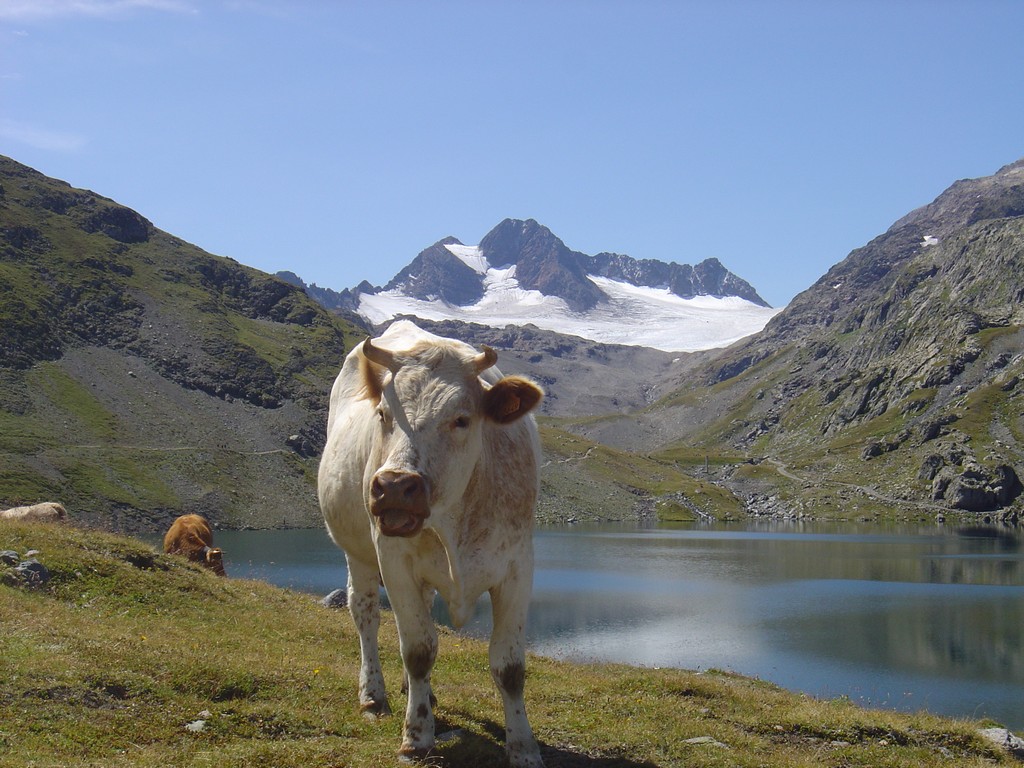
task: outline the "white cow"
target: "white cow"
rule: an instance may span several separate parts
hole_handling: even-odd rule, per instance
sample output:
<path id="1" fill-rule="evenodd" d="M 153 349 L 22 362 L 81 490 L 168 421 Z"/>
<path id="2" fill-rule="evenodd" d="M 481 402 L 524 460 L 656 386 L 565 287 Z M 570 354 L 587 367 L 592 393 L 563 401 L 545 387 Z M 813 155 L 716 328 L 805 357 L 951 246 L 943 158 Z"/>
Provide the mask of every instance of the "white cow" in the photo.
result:
<path id="1" fill-rule="evenodd" d="M 349 354 L 332 388 L 326 444 L 319 470 L 319 499 L 330 536 L 347 553 L 349 608 L 361 639 L 360 701 L 363 711 L 371 717 L 390 713 L 377 646 L 379 586 L 383 582 L 396 617 L 409 692 L 400 757 L 407 761 L 424 758 L 435 745 L 430 676 L 439 643 L 430 610 L 435 590 L 444 598 L 455 626 L 463 625 L 483 591 L 490 592 L 494 624 L 490 642 L 490 669 L 503 701 L 506 725 L 506 751 L 515 768 L 543 766 L 538 746 L 527 718 L 524 701 L 525 659 L 525 624 L 533 577 L 532 527 L 538 487 L 539 439 L 533 417 L 528 414 L 543 398 L 542 389 L 522 376 L 503 377 L 494 366 L 497 354 L 489 347 L 480 352 L 461 342 L 435 336 L 406 321 L 394 323 L 379 339 L 367 340 Z"/>
<path id="2" fill-rule="evenodd" d="M 64 522 L 67 518 L 66 510 L 62 504 L 55 502 L 44 502 L 33 505 L 16 507 L 0 511 L 0 519 L 48 522 Z"/>

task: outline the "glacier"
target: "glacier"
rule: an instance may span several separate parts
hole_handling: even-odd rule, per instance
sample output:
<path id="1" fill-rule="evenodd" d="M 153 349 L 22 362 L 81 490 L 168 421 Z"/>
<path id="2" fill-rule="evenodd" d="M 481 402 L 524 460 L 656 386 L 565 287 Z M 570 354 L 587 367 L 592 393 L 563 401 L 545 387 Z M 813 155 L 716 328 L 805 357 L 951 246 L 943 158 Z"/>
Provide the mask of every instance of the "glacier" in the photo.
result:
<path id="1" fill-rule="evenodd" d="M 581 337 L 603 343 L 650 347 L 669 352 L 690 352 L 725 347 L 761 330 L 781 309 L 763 307 L 740 298 L 700 296 L 686 299 L 674 295 L 666 288 L 640 287 L 603 277 L 587 275 L 610 298 L 587 312 L 574 312 L 561 298 L 545 296 L 538 291 L 522 289 L 515 276 L 515 267 L 495 268 L 490 266 L 477 246 L 453 244 L 444 246 L 465 264 L 483 276 L 485 291 L 479 302 L 469 306 L 456 306 L 438 299 L 424 300 L 409 297 L 397 289 L 373 294 L 361 294 L 357 312 L 373 324 L 380 324 L 400 315 L 410 315 L 432 321 L 455 320 L 500 328 L 510 325 L 532 324 L 542 329 Z"/>

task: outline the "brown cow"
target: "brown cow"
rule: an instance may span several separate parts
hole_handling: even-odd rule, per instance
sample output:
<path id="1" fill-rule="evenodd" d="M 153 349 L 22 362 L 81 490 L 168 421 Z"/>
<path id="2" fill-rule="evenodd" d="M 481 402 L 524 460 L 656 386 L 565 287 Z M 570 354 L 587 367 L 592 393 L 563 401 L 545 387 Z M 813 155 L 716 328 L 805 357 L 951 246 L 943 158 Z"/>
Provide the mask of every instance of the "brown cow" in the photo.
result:
<path id="1" fill-rule="evenodd" d="M 0 511 L 0 519 L 47 522 L 64 522 L 67 517 L 66 509 L 60 503 L 52 502 L 44 502 L 33 505 L 22 506 Z"/>
<path id="2" fill-rule="evenodd" d="M 164 553 L 184 555 L 191 561 L 199 563 L 214 571 L 218 576 L 227 576 L 223 564 L 223 553 L 221 549 L 212 547 L 212 532 L 207 520 L 202 516 L 195 514 L 187 514 L 177 518 L 171 526 L 164 538 Z"/>

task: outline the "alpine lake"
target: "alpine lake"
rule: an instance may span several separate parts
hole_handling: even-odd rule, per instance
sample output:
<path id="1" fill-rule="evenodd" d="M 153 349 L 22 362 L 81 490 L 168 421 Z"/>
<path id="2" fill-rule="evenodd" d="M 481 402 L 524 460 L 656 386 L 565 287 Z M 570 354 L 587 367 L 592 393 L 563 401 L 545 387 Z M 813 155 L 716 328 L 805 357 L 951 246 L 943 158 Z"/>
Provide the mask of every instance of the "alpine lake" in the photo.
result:
<path id="1" fill-rule="evenodd" d="M 572 660 L 620 662 L 638 666 L 729 670 L 822 698 L 844 697 L 866 706 L 994 720 L 1012 730 L 1024 730 L 1024 533 L 1018 528 L 979 526 L 769 521 L 738 524 L 653 525 L 593 524 L 539 528 L 535 535 L 535 579 L 528 628 L 530 652 Z M 223 548 L 229 577 L 261 580 L 319 597 L 346 585 L 345 559 L 323 529 L 216 532 L 214 541 Z M 485 594 L 462 633 L 486 638 L 490 629 L 490 607 Z M 442 599 L 435 599 L 434 614 L 440 624 L 449 621 Z"/>

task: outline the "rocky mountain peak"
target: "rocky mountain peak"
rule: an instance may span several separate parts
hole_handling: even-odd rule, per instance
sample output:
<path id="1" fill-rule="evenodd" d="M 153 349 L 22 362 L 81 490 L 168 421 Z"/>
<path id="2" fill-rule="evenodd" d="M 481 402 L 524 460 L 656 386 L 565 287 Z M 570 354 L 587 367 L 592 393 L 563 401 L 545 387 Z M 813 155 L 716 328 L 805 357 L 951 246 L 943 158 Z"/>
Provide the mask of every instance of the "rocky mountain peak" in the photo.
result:
<path id="1" fill-rule="evenodd" d="M 504 268 L 517 264 L 522 253 L 529 251 L 534 252 L 549 252 L 561 249 L 568 250 L 564 243 L 545 226 L 532 219 L 521 220 L 506 218 L 483 237 L 478 245 L 490 265 L 497 268 Z"/>
<path id="2" fill-rule="evenodd" d="M 769 306 L 749 283 L 730 272 L 717 258 L 706 259 L 695 266 L 645 259 L 639 260 L 623 254 L 603 253 L 592 256 L 571 249 L 547 227 L 532 219 L 507 218 L 482 237 L 477 249 L 485 264 L 492 269 L 515 268 L 514 277 L 520 288 L 563 299 L 573 312 L 587 312 L 610 299 L 590 276 L 605 277 L 635 286 L 665 288 L 680 298 L 737 296 L 764 308 Z M 360 294 L 399 292 L 412 298 L 426 301 L 439 299 L 451 305 L 465 307 L 479 302 L 485 292 L 485 277 L 447 246 L 464 246 L 458 238 L 449 235 L 422 251 L 383 288 L 370 287 L 365 281 L 356 288 L 338 293 L 317 287 L 315 297 L 329 307 L 357 310 Z"/>
<path id="3" fill-rule="evenodd" d="M 586 255 L 570 249 L 546 227 L 532 219 L 524 220 L 506 219 L 484 237 L 478 246 L 490 266 L 501 268 L 515 265 L 517 281 L 525 289 L 538 291 L 545 295 L 561 297 L 574 311 L 584 312 L 608 298 L 587 276 L 585 265 Z"/>
<path id="4" fill-rule="evenodd" d="M 1024 215 L 1024 159 L 1003 167 L 991 176 L 957 181 L 932 202 L 913 211 L 893 224 L 889 232 L 913 228 L 931 241 L 938 241 L 950 233 L 984 220 L 1014 217 Z"/>
<path id="5" fill-rule="evenodd" d="M 473 304 L 481 299 L 484 293 L 483 277 L 453 254 L 446 246 L 462 244 L 456 237 L 446 237 L 418 254 L 416 258 L 387 284 L 383 290 L 399 290 L 411 297 L 423 300 L 440 299 L 450 304 L 462 306 Z"/>
<path id="6" fill-rule="evenodd" d="M 941 255 L 950 256 L 949 244 L 968 230 L 987 221 L 996 221 L 1024 216 L 1024 164 L 1024 160 L 1005 166 L 991 176 L 957 181 L 930 203 L 915 210 L 895 222 L 886 232 L 854 251 L 834 266 L 811 287 L 794 298 L 785 311 L 771 320 L 758 343 L 759 352 L 748 363 L 773 350 L 797 340 L 815 336 L 834 325 L 845 333 L 859 328 L 869 312 L 864 311 L 868 304 L 887 301 L 882 297 L 893 292 L 903 298 L 926 278 L 935 274 L 933 262 Z M 991 268 L 983 260 L 969 265 L 972 272 Z"/>
<path id="7" fill-rule="evenodd" d="M 586 258 L 586 269 L 589 274 L 605 277 L 638 286 L 655 287 L 667 287 L 671 293 L 684 298 L 692 298 L 698 296 L 736 296 L 762 307 L 769 306 L 749 283 L 730 272 L 715 258 L 709 258 L 694 266 L 648 259 L 638 260 L 626 255 L 611 253 L 602 253 Z"/>

